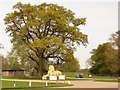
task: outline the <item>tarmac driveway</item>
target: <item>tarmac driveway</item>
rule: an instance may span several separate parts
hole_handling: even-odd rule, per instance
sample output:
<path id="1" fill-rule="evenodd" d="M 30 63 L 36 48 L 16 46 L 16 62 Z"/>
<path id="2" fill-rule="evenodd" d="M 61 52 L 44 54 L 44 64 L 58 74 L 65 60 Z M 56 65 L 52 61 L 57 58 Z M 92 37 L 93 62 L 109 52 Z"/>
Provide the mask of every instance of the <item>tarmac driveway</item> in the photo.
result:
<path id="1" fill-rule="evenodd" d="M 64 87 L 67 88 L 118 88 L 118 83 L 114 82 L 102 82 L 88 81 L 70 81 L 72 85 L 73 84 L 75 86 Z"/>

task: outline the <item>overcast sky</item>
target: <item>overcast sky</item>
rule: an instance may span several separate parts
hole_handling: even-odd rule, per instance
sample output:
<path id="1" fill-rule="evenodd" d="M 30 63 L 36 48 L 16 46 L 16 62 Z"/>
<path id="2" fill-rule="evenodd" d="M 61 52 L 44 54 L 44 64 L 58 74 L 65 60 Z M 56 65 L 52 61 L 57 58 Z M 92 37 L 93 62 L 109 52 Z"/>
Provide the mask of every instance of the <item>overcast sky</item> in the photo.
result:
<path id="1" fill-rule="evenodd" d="M 89 0 L 89 3 L 88 0 L 70 0 L 69 2 L 64 0 L 60 0 L 58 3 L 57 0 L 34 0 L 36 1 L 30 0 L 9 0 L 11 1 L 3 0 L 5 1 L 1 1 L 0 6 L 0 42 L 4 47 L 4 49 L 1 49 L 0 52 L 2 54 L 5 56 L 7 55 L 7 52 L 11 50 L 12 46 L 12 45 L 10 42 L 10 37 L 5 32 L 5 27 L 4 22 L 3 20 L 6 14 L 12 11 L 13 11 L 12 6 L 18 2 L 19 1 L 23 3 L 28 3 L 28 2 L 32 4 L 40 4 L 44 2 L 44 1 L 46 2 L 55 3 L 59 5 L 69 9 L 73 11 L 74 12 L 76 17 L 80 17 L 83 18 L 83 17 L 87 18 L 87 21 L 85 26 L 80 26 L 81 31 L 86 34 L 88 35 L 88 39 L 89 43 L 85 49 L 85 47 L 81 45 L 77 47 L 77 50 L 74 55 L 79 60 L 81 68 L 86 68 L 86 63 L 85 65 L 86 60 L 90 58 L 90 54 L 91 50 L 97 47 L 98 45 L 108 41 L 109 38 L 111 34 L 116 32 L 118 29 L 118 0 L 104 0 L 104 3 L 103 0 Z"/>

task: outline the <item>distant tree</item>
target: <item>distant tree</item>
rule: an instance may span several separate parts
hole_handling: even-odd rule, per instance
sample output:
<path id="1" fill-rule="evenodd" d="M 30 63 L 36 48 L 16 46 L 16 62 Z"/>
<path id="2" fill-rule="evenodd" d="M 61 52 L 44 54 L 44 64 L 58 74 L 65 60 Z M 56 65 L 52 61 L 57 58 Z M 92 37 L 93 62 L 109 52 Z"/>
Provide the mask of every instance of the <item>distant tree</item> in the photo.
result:
<path id="1" fill-rule="evenodd" d="M 2 69 L 9 69 L 10 68 L 10 64 L 9 63 L 5 57 L 1 55 L 0 58 L 2 62 Z"/>
<path id="2" fill-rule="evenodd" d="M 84 18 L 75 18 L 74 14 L 72 11 L 65 8 L 61 6 L 59 6 L 55 4 L 48 4 L 44 3 L 40 5 L 22 4 L 20 2 L 13 6 L 14 10 L 13 12 L 7 14 L 4 20 L 6 25 L 6 32 L 9 32 L 12 39 L 13 46 L 16 53 L 21 53 L 22 55 L 19 54 L 22 58 L 23 54 L 22 54 L 23 52 L 26 57 L 26 58 L 30 58 L 27 60 L 31 60 L 35 62 L 38 68 L 38 78 L 41 78 L 43 73 L 43 71 L 42 71 L 45 67 L 46 66 L 45 64 L 46 60 L 47 62 L 52 58 L 53 60 L 56 59 L 60 62 L 64 62 L 64 57 L 68 57 L 66 56 L 70 51 L 74 51 L 76 47 L 76 45 L 80 45 L 81 42 L 84 45 L 86 45 L 88 41 L 87 40 L 87 35 L 83 34 L 78 27 L 80 25 L 85 25 L 86 19 Z"/>
<path id="3" fill-rule="evenodd" d="M 100 51 L 100 44 L 97 49 L 93 49 L 92 53 L 93 55 L 91 56 L 92 62 L 93 64 L 91 69 L 89 70 L 93 73 L 96 74 L 103 73 L 107 73 L 105 74 L 110 73 L 113 75 L 115 75 L 119 74 L 120 76 L 120 67 L 119 69 L 120 59 L 119 61 L 120 57 L 119 55 L 120 51 L 120 47 L 119 49 L 120 43 L 120 39 L 119 41 L 120 35 L 120 30 L 115 33 L 111 34 L 110 39 L 109 37 L 110 42 L 109 42 L 105 44 L 105 43 L 102 45 L 101 46 L 102 47 L 101 51 L 101 55 L 100 56 L 100 52 L 97 51 Z M 98 62 L 93 60 L 97 60 L 98 58 Z M 105 66 L 105 68 L 101 68 L 104 66 Z M 104 46 L 106 47 L 103 48 L 103 46 Z"/>
<path id="4" fill-rule="evenodd" d="M 6 59 L 9 64 L 10 68 L 17 67 L 21 68 L 20 61 L 18 58 L 10 53 L 8 53 L 8 56 L 7 54 Z"/>
<path id="5" fill-rule="evenodd" d="M 120 34 L 120 30 L 116 32 L 111 34 L 111 37 L 109 39 L 111 44 L 116 48 L 117 46 L 117 50 L 120 44 L 119 40 Z"/>
<path id="6" fill-rule="evenodd" d="M 109 39 L 111 44 L 112 44 L 117 51 L 117 55 L 118 54 L 116 57 L 118 62 L 118 66 L 120 65 L 120 30 L 119 30 L 115 33 L 113 33 Z M 120 67 L 118 67 L 118 72 L 118 73 L 120 77 Z"/>
<path id="7" fill-rule="evenodd" d="M 105 62 L 107 66 L 107 68 L 111 71 L 112 75 L 117 75 L 118 73 L 118 50 L 117 50 L 113 48 L 112 47 L 110 44 L 106 50 L 105 54 L 106 58 Z"/>
<path id="8" fill-rule="evenodd" d="M 60 66 L 60 70 L 64 72 L 79 72 L 80 70 L 80 66 L 79 61 L 75 58 L 72 59 L 67 62 L 65 62 Z"/>
<path id="9" fill-rule="evenodd" d="M 118 70 L 117 52 L 112 46 L 110 43 L 105 43 L 103 44 L 98 46 L 97 49 L 92 49 L 94 50 L 90 53 L 94 54 L 91 56 L 91 60 L 93 61 L 93 65 L 91 69 L 90 70 L 93 74 L 106 75 L 108 74 L 111 75 L 117 74 Z"/>
<path id="10" fill-rule="evenodd" d="M 1 54 L 0 57 L 0 67 L 1 71 L 3 69 L 9 68 L 9 64 L 5 57 Z M 0 49 L 4 49 L 3 45 L 0 43 Z M 0 70 L 0 75 L 2 73 Z"/>

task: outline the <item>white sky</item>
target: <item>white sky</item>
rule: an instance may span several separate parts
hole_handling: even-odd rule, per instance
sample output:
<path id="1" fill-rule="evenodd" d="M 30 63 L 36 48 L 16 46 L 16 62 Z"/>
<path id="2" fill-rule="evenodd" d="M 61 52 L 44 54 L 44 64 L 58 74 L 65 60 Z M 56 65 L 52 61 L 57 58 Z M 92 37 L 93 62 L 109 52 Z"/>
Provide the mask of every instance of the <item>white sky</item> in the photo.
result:
<path id="1" fill-rule="evenodd" d="M 7 55 L 7 52 L 11 50 L 12 46 L 12 45 L 10 42 L 10 37 L 7 36 L 9 35 L 5 33 L 5 27 L 4 22 L 3 20 L 6 14 L 12 11 L 12 6 L 18 2 L 19 1 L 23 3 L 28 3 L 28 2 L 32 4 L 39 4 L 45 2 L 56 3 L 59 5 L 64 6 L 64 7 L 69 9 L 75 12 L 76 17 L 86 17 L 87 19 L 86 25 L 84 26 L 80 26 L 81 31 L 86 34 L 88 35 L 88 39 L 89 43 L 87 47 L 85 49 L 85 47 L 81 45 L 82 46 L 77 47 L 77 51 L 75 52 L 75 56 L 80 62 L 81 69 L 82 68 L 86 68 L 86 63 L 85 65 L 86 60 L 90 58 L 90 54 L 91 50 L 97 47 L 98 45 L 108 41 L 110 35 L 118 30 L 118 0 L 73 0 L 69 0 L 69 2 L 64 0 L 60 0 L 58 3 L 57 0 L 34 0 L 36 1 L 30 0 L 9 0 L 11 1 L 6 0 L 2 1 L 0 1 L 0 42 L 4 47 L 4 49 L 1 49 L 0 52 L 2 54 L 5 56 Z"/>

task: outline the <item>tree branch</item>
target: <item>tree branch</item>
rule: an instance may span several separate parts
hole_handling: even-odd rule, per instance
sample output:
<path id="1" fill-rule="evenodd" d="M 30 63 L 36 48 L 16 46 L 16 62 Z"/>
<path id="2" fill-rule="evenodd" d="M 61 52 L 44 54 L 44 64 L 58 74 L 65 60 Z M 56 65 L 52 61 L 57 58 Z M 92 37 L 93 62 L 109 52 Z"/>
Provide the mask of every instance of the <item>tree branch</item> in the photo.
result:
<path id="1" fill-rule="evenodd" d="M 62 47 L 60 45 L 58 48 L 51 53 L 44 58 L 47 59 L 53 54 L 56 52 L 58 52 L 56 51 Z"/>
<path id="2" fill-rule="evenodd" d="M 31 55 L 28 51 L 28 55 L 30 56 L 28 56 L 31 60 L 35 61 L 38 65 L 39 67 L 39 62 L 31 56 Z"/>
<path id="3" fill-rule="evenodd" d="M 17 28 L 19 31 L 20 29 L 14 21 L 12 21 Z"/>

